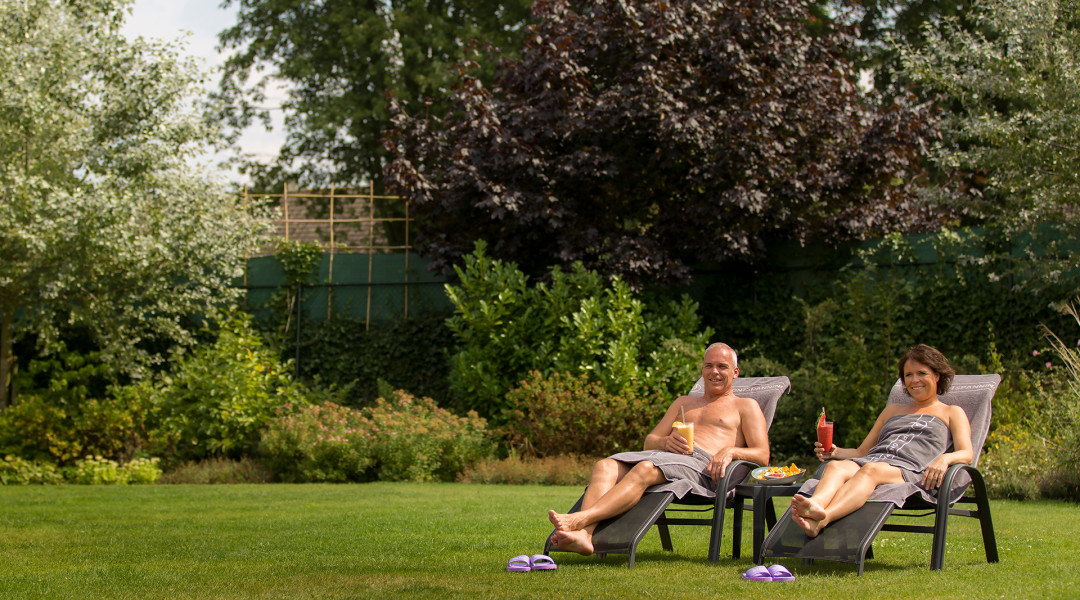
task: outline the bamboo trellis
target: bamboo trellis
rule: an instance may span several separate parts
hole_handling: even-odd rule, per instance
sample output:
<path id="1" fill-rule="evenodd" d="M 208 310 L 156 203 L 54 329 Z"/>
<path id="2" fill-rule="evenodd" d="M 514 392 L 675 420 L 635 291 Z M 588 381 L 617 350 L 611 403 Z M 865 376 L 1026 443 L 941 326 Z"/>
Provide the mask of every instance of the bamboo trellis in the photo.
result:
<path id="1" fill-rule="evenodd" d="M 245 187 L 243 200 L 248 206 L 253 201 L 271 202 L 280 205 L 280 215 L 277 221 L 277 234 L 286 241 L 315 242 L 321 246 L 329 261 L 328 283 L 333 283 L 335 255 L 341 253 L 363 253 L 367 255 L 367 304 L 365 308 L 365 319 L 370 326 L 374 263 L 374 254 L 379 253 L 403 252 L 405 262 L 404 297 L 405 317 L 408 317 L 409 271 L 409 255 L 412 248 L 410 236 L 411 218 L 407 201 L 396 196 L 376 195 L 371 184 L 366 193 L 341 192 L 332 186 L 328 192 L 294 191 L 285 183 L 280 194 L 250 194 Z M 375 206 L 381 202 L 388 208 L 397 203 L 404 216 L 380 216 Z M 383 223 L 401 223 L 403 237 L 399 240 L 391 240 Z M 327 294 L 327 317 L 332 314 L 333 294 Z M 267 247 L 258 252 L 260 256 L 273 255 L 273 248 Z M 309 215 L 325 208 L 326 217 Z M 318 203 L 325 206 L 313 209 Z M 243 282 L 247 285 L 247 271 Z"/>

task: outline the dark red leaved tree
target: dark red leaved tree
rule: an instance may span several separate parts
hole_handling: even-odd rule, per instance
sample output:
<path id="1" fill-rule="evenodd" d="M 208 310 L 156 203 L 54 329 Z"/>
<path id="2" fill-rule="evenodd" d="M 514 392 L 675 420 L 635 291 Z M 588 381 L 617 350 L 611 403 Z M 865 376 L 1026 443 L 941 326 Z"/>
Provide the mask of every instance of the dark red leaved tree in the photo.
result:
<path id="1" fill-rule="evenodd" d="M 851 32 L 835 26 L 810 27 L 806 3 L 792 0 L 596 0 L 592 1 L 536 0 L 534 22 L 519 59 L 503 62 L 493 88 L 485 89 L 464 64 L 449 115 L 398 115 L 386 143 L 392 157 L 385 174 L 391 186 L 411 201 L 419 221 L 418 247 L 439 268 L 448 268 L 479 239 L 487 240 L 491 255 L 517 262 L 527 274 L 580 259 L 591 268 L 622 275 L 632 283 L 686 281 L 690 264 L 754 258 L 771 238 L 833 241 L 928 227 L 936 219 L 915 196 L 923 174 L 918 157 L 934 131 L 929 109 L 903 97 L 887 102 L 858 90 L 850 60 Z"/>

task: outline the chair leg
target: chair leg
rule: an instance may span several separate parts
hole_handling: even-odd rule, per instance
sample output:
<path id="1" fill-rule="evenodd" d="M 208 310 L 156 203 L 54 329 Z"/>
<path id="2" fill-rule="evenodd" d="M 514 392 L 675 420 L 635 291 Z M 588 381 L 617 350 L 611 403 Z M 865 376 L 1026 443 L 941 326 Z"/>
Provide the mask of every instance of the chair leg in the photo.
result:
<path id="1" fill-rule="evenodd" d="M 744 503 L 744 498 L 737 495 L 733 502 L 732 547 L 732 557 L 736 559 L 740 558 L 741 552 L 742 525 L 743 521 Z"/>
<path id="2" fill-rule="evenodd" d="M 988 498 L 986 492 L 984 480 L 980 472 L 973 470 L 969 472 L 972 478 L 972 485 L 976 501 L 978 516 L 980 523 L 987 563 L 999 563 L 999 558 Z"/>
<path id="3" fill-rule="evenodd" d="M 708 557 L 709 562 L 718 563 L 725 519 L 725 503 L 722 501 L 717 503 L 713 511 L 713 521 L 711 529 L 710 541 Z"/>
<path id="4" fill-rule="evenodd" d="M 949 506 L 947 502 L 943 501 L 936 504 L 935 519 L 930 566 L 931 570 L 941 570 L 943 567 L 946 537 L 949 512 Z"/>
<path id="5" fill-rule="evenodd" d="M 673 547 L 670 535 L 669 527 L 665 516 L 661 515 L 657 520 L 655 524 L 660 538 L 663 549 L 670 552 L 673 551 Z"/>

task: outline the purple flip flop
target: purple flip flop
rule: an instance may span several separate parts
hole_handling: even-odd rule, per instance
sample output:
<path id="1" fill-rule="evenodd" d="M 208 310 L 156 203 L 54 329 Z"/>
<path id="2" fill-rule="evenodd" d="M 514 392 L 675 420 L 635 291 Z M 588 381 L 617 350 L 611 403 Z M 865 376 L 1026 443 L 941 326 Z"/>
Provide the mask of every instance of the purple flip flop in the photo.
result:
<path id="1" fill-rule="evenodd" d="M 520 555 L 512 558 L 508 561 L 507 571 L 514 572 L 527 572 L 531 570 L 531 564 L 530 557 L 526 555 Z"/>
<path id="2" fill-rule="evenodd" d="M 768 568 L 759 565 L 751 568 L 742 574 L 743 580 L 754 581 L 772 581 L 773 578 L 772 574 Z"/>
<path id="3" fill-rule="evenodd" d="M 534 554 L 528 559 L 532 570 L 554 570 L 558 567 L 550 556 L 539 554 Z"/>
<path id="4" fill-rule="evenodd" d="M 768 567 L 768 571 L 771 576 L 771 580 L 775 582 L 788 582 L 796 580 L 794 576 L 787 568 L 782 565 L 777 564 Z"/>

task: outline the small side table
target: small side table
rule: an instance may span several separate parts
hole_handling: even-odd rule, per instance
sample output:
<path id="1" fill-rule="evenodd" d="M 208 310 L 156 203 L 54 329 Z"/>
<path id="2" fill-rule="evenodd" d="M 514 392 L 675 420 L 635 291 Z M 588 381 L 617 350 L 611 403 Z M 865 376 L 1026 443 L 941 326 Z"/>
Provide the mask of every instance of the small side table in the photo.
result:
<path id="1" fill-rule="evenodd" d="M 750 499 L 752 503 L 753 515 L 753 556 L 755 564 L 762 565 L 761 550 L 766 534 L 776 523 L 777 519 L 773 501 L 773 497 L 793 497 L 801 487 L 802 483 L 772 485 L 768 484 L 744 483 L 736 486 L 733 502 L 733 558 L 740 558 L 742 516 L 745 500 Z"/>

